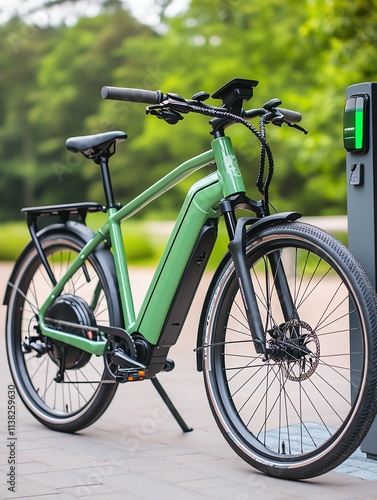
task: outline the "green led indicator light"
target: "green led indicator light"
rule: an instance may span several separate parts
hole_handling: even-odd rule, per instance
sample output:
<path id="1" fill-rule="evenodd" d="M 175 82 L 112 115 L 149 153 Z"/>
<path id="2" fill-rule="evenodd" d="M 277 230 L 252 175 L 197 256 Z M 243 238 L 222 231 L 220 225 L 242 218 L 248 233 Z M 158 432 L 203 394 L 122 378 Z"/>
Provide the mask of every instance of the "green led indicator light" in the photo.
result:
<path id="1" fill-rule="evenodd" d="M 363 135 L 364 117 L 364 110 L 362 109 L 356 109 L 355 112 L 355 149 L 359 150 L 363 149 L 363 141 L 364 133 Z"/>
<path id="2" fill-rule="evenodd" d="M 364 153 L 367 149 L 367 141 L 366 143 L 367 136 L 365 128 L 366 126 L 366 114 L 367 96 L 352 96 L 347 99 L 344 111 L 344 126 L 343 130 L 344 146 L 346 150 L 352 153 Z"/>

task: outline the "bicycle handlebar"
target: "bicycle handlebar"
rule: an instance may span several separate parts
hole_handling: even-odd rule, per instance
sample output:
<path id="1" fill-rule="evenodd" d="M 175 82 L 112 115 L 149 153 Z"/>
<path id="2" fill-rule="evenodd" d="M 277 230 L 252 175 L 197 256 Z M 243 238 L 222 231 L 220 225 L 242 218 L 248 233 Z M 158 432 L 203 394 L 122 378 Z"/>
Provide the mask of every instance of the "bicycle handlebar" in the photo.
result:
<path id="1" fill-rule="evenodd" d="M 140 103 L 149 104 L 159 104 L 164 100 L 164 96 L 161 91 L 152 91 L 141 89 L 127 88 L 107 86 L 104 86 L 101 91 L 102 98 L 107 99 L 122 101 L 136 102 Z"/>
<path id="2" fill-rule="evenodd" d="M 141 89 L 108 86 L 104 86 L 101 91 L 102 98 L 120 101 L 136 102 L 146 104 L 153 105 L 162 103 L 168 97 L 176 96 L 173 94 L 164 95 L 161 91 L 153 91 Z M 286 121 L 293 123 L 297 123 L 301 121 L 302 115 L 298 112 L 291 110 L 277 107 L 275 111 L 281 114 Z M 269 111 L 263 108 L 244 111 L 242 116 L 246 119 L 248 119 L 267 114 Z M 187 106 L 187 112 L 189 112 L 189 104 L 200 103 L 196 101 L 186 101 L 182 98 L 179 98 L 183 100 L 178 102 L 180 104 L 184 103 L 184 107 Z M 213 108 L 220 112 L 223 109 L 226 113 L 226 108 Z M 206 109 L 212 109 L 211 106 L 206 105 Z"/>

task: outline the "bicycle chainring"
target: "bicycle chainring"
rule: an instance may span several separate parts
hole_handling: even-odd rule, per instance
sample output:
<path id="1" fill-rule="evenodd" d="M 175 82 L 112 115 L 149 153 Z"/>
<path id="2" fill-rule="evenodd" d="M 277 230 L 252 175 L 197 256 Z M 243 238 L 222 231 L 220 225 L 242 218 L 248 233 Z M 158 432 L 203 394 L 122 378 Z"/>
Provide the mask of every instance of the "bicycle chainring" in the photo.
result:
<path id="1" fill-rule="evenodd" d="M 117 354 L 121 356 L 123 354 L 136 361 L 136 350 L 134 342 L 131 336 L 126 333 L 122 334 L 120 331 L 119 334 L 109 335 L 104 351 L 104 358 L 105 368 L 112 379 L 121 382 L 126 382 L 128 378 L 122 372 L 123 368 L 122 365 L 114 361 Z"/>

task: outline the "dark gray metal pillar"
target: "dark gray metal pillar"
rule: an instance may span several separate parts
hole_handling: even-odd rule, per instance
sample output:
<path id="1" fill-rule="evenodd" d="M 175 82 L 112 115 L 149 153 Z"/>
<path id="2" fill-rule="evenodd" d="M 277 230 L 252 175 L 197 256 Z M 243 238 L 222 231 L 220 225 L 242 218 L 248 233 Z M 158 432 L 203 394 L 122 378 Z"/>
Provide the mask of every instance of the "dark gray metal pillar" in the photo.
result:
<path id="1" fill-rule="evenodd" d="M 377 282 L 377 142 L 377 83 L 359 83 L 347 88 L 344 122 L 344 144 L 347 151 L 346 156 L 348 229 L 348 246 L 364 267 L 376 290 Z M 375 420 L 367 436 L 361 446 L 361 450 L 370 458 L 377 459 L 377 420 Z"/>

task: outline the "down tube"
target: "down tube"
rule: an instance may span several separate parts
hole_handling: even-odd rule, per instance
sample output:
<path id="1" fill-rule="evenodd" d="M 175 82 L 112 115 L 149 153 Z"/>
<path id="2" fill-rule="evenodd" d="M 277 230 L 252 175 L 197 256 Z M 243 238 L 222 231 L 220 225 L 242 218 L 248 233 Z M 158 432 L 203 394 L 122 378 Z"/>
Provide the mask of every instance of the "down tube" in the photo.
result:
<path id="1" fill-rule="evenodd" d="M 132 332 L 139 332 L 153 345 L 157 344 L 172 302 L 201 230 L 207 220 L 219 217 L 218 204 L 222 197 L 222 187 L 216 172 L 195 184 L 188 194 L 183 207 L 182 216 L 177 222 L 159 266 L 152 281 Z"/>

